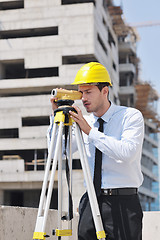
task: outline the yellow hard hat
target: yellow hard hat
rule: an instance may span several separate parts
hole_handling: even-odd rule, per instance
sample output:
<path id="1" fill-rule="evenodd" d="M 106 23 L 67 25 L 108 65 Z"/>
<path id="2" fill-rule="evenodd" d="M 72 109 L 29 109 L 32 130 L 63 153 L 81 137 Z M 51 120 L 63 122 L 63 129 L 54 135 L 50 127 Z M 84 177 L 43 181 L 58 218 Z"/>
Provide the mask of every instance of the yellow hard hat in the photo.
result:
<path id="1" fill-rule="evenodd" d="M 108 72 L 105 67 L 101 64 L 97 62 L 91 62 L 82 66 L 78 72 L 73 83 L 71 84 L 75 85 L 79 85 L 101 83 L 108 83 L 110 87 L 111 86 L 112 86 L 110 77 Z"/>

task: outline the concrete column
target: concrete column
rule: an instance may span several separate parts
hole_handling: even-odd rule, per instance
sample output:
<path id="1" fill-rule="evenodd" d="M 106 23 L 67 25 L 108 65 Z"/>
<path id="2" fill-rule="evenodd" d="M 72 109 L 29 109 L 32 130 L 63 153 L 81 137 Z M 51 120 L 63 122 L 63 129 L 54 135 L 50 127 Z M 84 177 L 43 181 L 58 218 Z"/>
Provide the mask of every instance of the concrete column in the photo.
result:
<path id="1" fill-rule="evenodd" d="M 34 171 L 37 171 L 37 150 L 35 148 L 34 153 L 34 162 L 35 160 L 34 165 Z"/>
<path id="2" fill-rule="evenodd" d="M 0 79 L 3 79 L 4 78 L 4 74 L 5 74 L 4 68 L 1 62 L 0 65 Z"/>
<path id="3" fill-rule="evenodd" d="M 0 205 L 3 205 L 4 203 L 4 190 L 0 190 Z"/>
<path id="4" fill-rule="evenodd" d="M 129 63 L 129 55 L 127 53 L 126 58 L 126 63 Z"/>
<path id="5" fill-rule="evenodd" d="M 126 78 L 126 86 L 130 86 L 131 85 L 130 82 L 130 78 L 129 73 Z"/>

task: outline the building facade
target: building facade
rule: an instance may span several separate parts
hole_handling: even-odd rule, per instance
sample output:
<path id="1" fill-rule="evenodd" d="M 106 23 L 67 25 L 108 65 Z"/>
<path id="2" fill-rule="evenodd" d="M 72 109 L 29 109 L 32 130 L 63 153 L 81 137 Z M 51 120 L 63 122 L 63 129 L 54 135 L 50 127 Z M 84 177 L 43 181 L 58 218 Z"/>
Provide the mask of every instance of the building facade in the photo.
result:
<path id="1" fill-rule="evenodd" d="M 135 106 L 141 110 L 138 104 L 138 88 L 134 87 L 140 85 L 138 81 L 138 60 L 136 54 L 136 34 L 133 29 L 128 28 L 125 24 L 122 18 L 122 11 L 120 7 L 115 7 L 112 1 L 76 0 L 38 0 L 34 1 L 30 0 L 8 1 L 0 0 L 0 117 L 0 204 L 34 207 L 38 207 L 38 205 L 48 151 L 47 146 L 46 134 L 49 123 L 49 116 L 51 113 L 50 98 L 51 90 L 57 87 L 62 87 L 68 89 L 77 89 L 73 86 L 70 86 L 74 79 L 79 68 L 84 64 L 91 61 L 97 61 L 102 63 L 108 70 L 114 86 L 110 90 L 110 98 L 114 103 L 133 107 Z M 152 171 L 153 165 L 157 166 L 158 161 L 153 152 L 153 148 L 158 148 L 158 141 L 152 138 L 157 132 L 159 122 L 155 122 L 150 116 L 144 114 L 146 129 L 143 151 L 142 164 L 142 170 L 144 174 L 144 183 L 140 191 L 140 195 L 143 209 L 146 209 L 146 203 L 150 204 L 155 201 L 156 195 L 152 190 L 152 183 L 159 181 Z M 75 197 L 75 209 L 77 208 L 79 199 L 84 190 L 83 181 L 83 174 L 79 162 L 79 153 L 73 154 L 73 181 L 77 182 L 73 186 L 73 194 Z M 57 207 L 57 175 L 54 185 L 54 196 L 51 202 L 51 207 Z M 77 103 L 85 112 L 80 101 L 77 101 Z"/>

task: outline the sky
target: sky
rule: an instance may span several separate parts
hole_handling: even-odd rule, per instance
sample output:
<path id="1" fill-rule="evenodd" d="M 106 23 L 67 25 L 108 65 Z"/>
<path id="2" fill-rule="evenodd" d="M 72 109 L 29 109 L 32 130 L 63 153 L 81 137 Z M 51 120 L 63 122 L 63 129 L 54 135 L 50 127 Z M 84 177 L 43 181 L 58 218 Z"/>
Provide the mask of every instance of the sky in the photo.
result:
<path id="1" fill-rule="evenodd" d="M 140 39 L 137 45 L 137 54 L 141 61 L 140 66 L 140 79 L 149 82 L 156 90 L 160 96 L 160 25 L 156 26 L 149 26 L 138 28 L 137 29 Z M 148 22 L 160 22 L 160 0 L 114 0 L 114 4 L 122 6 L 123 12 L 123 17 L 127 23 L 135 24 L 139 23 Z M 160 101 L 159 99 L 158 108 L 158 112 L 160 116 Z"/>

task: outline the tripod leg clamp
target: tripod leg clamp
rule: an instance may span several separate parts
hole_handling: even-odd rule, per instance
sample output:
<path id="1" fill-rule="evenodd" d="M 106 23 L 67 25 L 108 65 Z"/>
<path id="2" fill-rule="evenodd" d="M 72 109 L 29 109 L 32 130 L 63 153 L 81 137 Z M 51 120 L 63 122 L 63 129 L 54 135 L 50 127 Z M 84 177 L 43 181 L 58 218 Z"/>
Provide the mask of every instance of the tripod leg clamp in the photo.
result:
<path id="1" fill-rule="evenodd" d="M 72 230 L 70 229 L 66 229 L 62 230 L 56 229 L 56 236 L 72 236 Z"/>
<path id="2" fill-rule="evenodd" d="M 64 125 L 69 126 L 71 126 L 73 122 L 73 121 L 69 115 L 70 114 L 64 114 L 63 111 L 58 111 L 58 113 L 57 111 L 54 119 L 54 123 L 58 123 L 59 124 L 61 122 L 65 123 L 64 124 Z"/>
<path id="3" fill-rule="evenodd" d="M 106 237 L 105 231 L 98 231 L 97 233 L 96 231 L 97 237 L 97 239 L 107 238 Z"/>
<path id="4" fill-rule="evenodd" d="M 45 237 L 46 233 L 44 232 L 34 232 L 33 237 L 33 239 L 45 240 Z"/>

